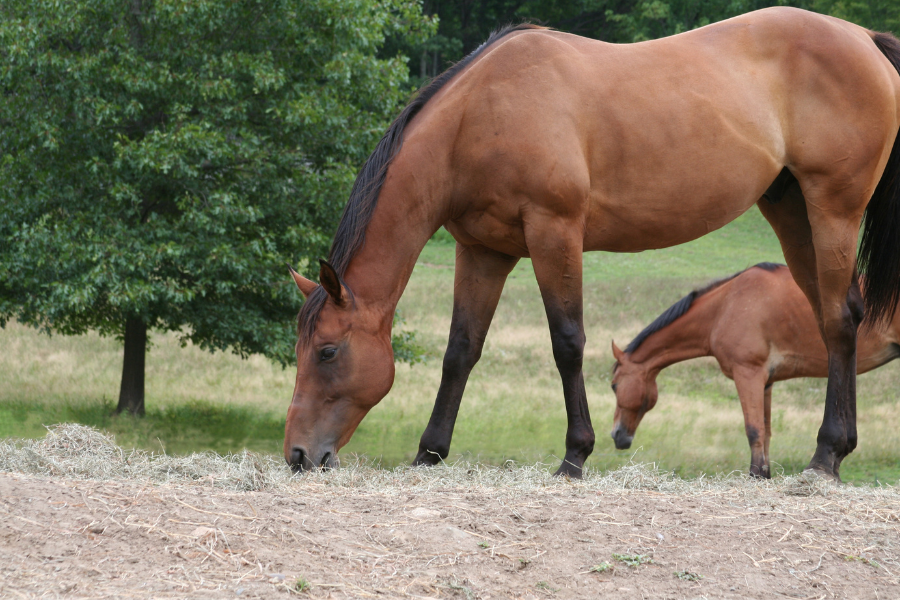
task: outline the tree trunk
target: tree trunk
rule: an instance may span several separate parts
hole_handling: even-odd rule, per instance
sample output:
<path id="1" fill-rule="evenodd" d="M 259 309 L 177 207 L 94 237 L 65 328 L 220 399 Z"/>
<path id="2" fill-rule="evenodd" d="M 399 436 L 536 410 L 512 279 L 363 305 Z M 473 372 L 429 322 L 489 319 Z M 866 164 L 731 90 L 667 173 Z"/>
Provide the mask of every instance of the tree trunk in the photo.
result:
<path id="1" fill-rule="evenodd" d="M 145 385 L 144 385 L 147 332 L 147 326 L 142 320 L 133 318 L 126 320 L 124 346 L 124 358 L 120 394 L 116 414 L 127 411 L 136 416 L 141 416 L 145 415 L 144 397 Z"/>

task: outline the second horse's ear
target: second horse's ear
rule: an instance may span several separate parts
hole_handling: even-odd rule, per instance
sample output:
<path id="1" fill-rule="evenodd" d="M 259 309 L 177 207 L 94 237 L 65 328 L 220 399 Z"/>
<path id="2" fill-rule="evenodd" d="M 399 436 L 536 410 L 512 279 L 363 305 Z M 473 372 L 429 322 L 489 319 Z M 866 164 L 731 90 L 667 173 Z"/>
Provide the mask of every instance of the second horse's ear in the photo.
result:
<path id="1" fill-rule="evenodd" d="M 614 357 L 617 362 L 621 363 L 624 356 L 624 352 L 616 345 L 614 341 L 612 343 L 612 352 Z"/>
<path id="2" fill-rule="evenodd" d="M 333 266 L 324 260 L 320 259 L 320 283 L 332 299 L 337 306 L 345 306 L 348 294 L 342 283 L 340 278 Z"/>
<path id="3" fill-rule="evenodd" d="M 289 267 L 293 280 L 304 297 L 307 298 L 317 286 L 316 283 L 303 277 L 298 273 L 289 265 Z"/>

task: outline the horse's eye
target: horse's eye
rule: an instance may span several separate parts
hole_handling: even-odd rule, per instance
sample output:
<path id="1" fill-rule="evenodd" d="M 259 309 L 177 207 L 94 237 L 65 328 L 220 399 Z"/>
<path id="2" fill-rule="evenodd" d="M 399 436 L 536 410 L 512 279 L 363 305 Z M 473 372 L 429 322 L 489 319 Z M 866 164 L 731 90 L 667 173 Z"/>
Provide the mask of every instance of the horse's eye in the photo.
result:
<path id="1" fill-rule="evenodd" d="M 333 347 L 325 347 L 320 352 L 320 361 L 327 361 L 334 358 L 337 352 L 337 348 Z"/>
<path id="2" fill-rule="evenodd" d="M 616 393 L 617 389 L 617 384 L 613 383 L 611 386 L 613 392 Z"/>

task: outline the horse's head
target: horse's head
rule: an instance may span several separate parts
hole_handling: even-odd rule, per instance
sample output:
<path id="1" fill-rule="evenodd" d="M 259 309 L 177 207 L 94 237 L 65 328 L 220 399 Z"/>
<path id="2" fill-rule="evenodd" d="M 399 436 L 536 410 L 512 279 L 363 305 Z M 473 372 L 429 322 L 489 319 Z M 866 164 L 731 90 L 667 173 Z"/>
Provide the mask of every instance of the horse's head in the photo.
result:
<path id="1" fill-rule="evenodd" d="M 296 348 L 297 374 L 291 405 L 288 411 L 285 432 L 284 457 L 293 470 L 299 472 L 322 467 L 329 468 L 337 464 L 336 452 L 346 444 L 367 412 L 387 394 L 393 382 L 394 366 L 390 335 L 390 319 L 355 302 L 352 292 L 329 264 L 322 261 L 320 273 L 320 286 L 291 270 L 295 282 L 307 300 L 299 318 L 299 337 Z"/>
<path id="2" fill-rule="evenodd" d="M 612 348 L 616 362 L 613 367 L 612 388 L 616 396 L 617 403 L 614 418 L 614 427 L 611 434 L 617 449 L 628 449 L 631 445 L 636 430 L 643 416 L 656 405 L 658 392 L 655 375 L 642 365 L 632 361 L 629 355 L 618 348 L 613 341 Z"/>

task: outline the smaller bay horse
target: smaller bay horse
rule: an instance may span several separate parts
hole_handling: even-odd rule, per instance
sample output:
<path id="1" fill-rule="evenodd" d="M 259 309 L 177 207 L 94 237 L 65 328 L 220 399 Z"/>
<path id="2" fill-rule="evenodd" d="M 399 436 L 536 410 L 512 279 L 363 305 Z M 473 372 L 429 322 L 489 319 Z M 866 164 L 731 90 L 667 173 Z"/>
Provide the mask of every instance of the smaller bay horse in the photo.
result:
<path id="1" fill-rule="evenodd" d="M 655 406 L 658 396 L 657 377 L 662 369 L 685 360 L 705 356 L 715 357 L 723 373 L 735 382 L 744 415 L 746 433 L 751 449 L 750 476 L 770 478 L 771 394 L 774 382 L 801 377 L 828 377 L 828 355 L 809 303 L 785 266 L 771 263 L 761 263 L 751 268 L 692 292 L 673 305 L 647 327 L 622 351 L 613 343 L 614 363 L 612 385 L 617 401 L 612 436 L 618 449 L 629 448 L 642 417 Z M 900 313 L 896 313 L 886 328 L 860 327 L 857 342 L 857 373 L 863 373 L 875 369 L 900 356 Z"/>

